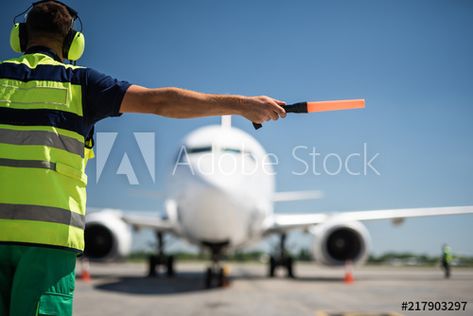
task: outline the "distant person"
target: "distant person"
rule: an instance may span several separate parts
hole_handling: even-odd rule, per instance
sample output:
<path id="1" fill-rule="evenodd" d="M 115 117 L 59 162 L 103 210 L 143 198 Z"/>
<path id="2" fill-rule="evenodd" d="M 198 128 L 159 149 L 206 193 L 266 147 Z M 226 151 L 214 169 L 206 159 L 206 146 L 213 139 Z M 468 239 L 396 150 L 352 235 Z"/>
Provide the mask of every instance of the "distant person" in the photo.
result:
<path id="1" fill-rule="evenodd" d="M 17 17 L 27 13 L 26 23 L 15 23 L 12 29 L 10 41 L 13 50 L 24 55 L 0 63 L 0 315 L 21 316 L 44 315 L 71 315 L 76 256 L 84 251 L 84 232 L 86 205 L 86 182 L 85 166 L 92 153 L 94 124 L 103 119 L 129 112 L 154 114 L 175 118 L 188 118 L 227 115 L 240 115 L 255 123 L 285 117 L 284 102 L 266 96 L 214 95 L 174 88 L 147 88 L 117 80 L 92 69 L 64 63 L 64 59 L 75 61 L 81 57 L 85 46 L 84 34 L 73 29 L 74 21 L 79 20 L 77 12 L 59 1 L 46 0 L 37 2 Z M 127 46 L 125 37 L 112 27 L 108 34 Z M 153 54 L 141 46 L 137 51 L 137 58 Z M 116 63 L 118 67 L 125 67 L 127 60 Z M 144 68 L 142 71 L 159 71 Z"/>
<path id="2" fill-rule="evenodd" d="M 451 270 L 451 263 L 453 258 L 451 249 L 449 245 L 448 244 L 444 244 L 442 248 L 442 251 L 441 264 L 445 274 L 445 278 L 450 278 Z"/>

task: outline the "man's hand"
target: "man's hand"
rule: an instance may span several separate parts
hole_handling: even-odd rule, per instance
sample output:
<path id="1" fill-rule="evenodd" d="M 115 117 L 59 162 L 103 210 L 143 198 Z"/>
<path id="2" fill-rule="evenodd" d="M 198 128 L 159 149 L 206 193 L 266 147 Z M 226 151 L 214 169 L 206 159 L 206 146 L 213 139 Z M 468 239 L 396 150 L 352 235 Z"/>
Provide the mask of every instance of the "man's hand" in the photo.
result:
<path id="1" fill-rule="evenodd" d="M 282 101 L 266 96 L 255 96 L 253 97 L 245 97 L 242 102 L 241 107 L 241 112 L 240 114 L 249 120 L 255 123 L 262 123 L 269 120 L 278 120 L 280 116 L 282 118 L 286 117 L 286 112 L 283 107 L 286 103 Z"/>

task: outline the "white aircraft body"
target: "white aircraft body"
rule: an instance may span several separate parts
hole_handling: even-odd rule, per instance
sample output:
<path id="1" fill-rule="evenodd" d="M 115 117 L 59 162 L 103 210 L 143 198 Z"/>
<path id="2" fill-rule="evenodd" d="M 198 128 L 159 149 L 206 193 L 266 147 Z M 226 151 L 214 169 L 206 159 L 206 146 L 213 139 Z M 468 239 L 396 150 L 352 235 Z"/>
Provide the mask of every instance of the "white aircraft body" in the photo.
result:
<path id="1" fill-rule="evenodd" d="M 274 277 L 274 270 L 279 266 L 286 267 L 288 276 L 293 277 L 292 262 L 285 248 L 285 238 L 288 231 L 304 229 L 314 235 L 312 252 L 316 262 L 327 265 L 342 265 L 349 261 L 355 264 L 364 263 L 369 252 L 370 236 L 362 222 L 371 220 L 388 219 L 399 222 L 408 217 L 446 215 L 473 213 L 473 206 L 380 210 L 337 213 L 289 214 L 274 214 L 273 202 L 321 197 L 319 192 L 274 192 L 275 182 L 271 162 L 262 146 L 249 134 L 230 126 L 228 118 L 224 118 L 221 125 L 202 127 L 189 134 L 178 149 L 178 161 L 173 169 L 165 204 L 165 216 L 161 218 L 157 216 L 136 215 L 116 210 L 105 210 L 90 213 L 86 219 L 86 255 L 93 260 L 110 260 L 125 256 L 131 251 L 132 228 L 147 228 L 155 231 L 158 239 L 158 253 L 149 259 L 149 274 L 154 276 L 156 265 L 166 265 L 169 276 L 174 274 L 173 258 L 164 254 L 163 234 L 170 233 L 191 243 L 210 250 L 214 265 L 207 270 L 207 286 L 216 275 L 220 286 L 224 281 L 223 269 L 217 265 L 224 250 L 242 248 L 271 234 L 282 236 L 279 254 L 272 256 L 269 265 L 269 275 Z"/>

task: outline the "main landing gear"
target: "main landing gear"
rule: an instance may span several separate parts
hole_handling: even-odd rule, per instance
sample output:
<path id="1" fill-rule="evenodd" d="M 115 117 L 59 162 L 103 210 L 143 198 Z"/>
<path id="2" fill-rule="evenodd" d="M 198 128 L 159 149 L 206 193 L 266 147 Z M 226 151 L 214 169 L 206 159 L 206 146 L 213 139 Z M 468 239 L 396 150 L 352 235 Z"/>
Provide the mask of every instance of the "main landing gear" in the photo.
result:
<path id="1" fill-rule="evenodd" d="M 268 269 L 268 277 L 274 277 L 276 268 L 280 267 L 284 267 L 287 273 L 286 274 L 288 278 L 294 278 L 293 268 L 293 264 L 294 260 L 288 253 L 285 247 L 286 238 L 287 236 L 285 232 L 280 235 L 280 243 L 278 251 L 276 255 L 270 257 Z"/>
<path id="2" fill-rule="evenodd" d="M 206 269 L 205 276 L 204 284 L 207 289 L 214 287 L 226 287 L 230 285 L 229 276 L 229 270 L 226 266 L 222 266 L 220 262 L 222 258 L 222 250 L 226 244 L 207 244 L 206 246 L 210 248 L 212 258 L 211 259 L 212 261 L 210 266 Z"/>
<path id="3" fill-rule="evenodd" d="M 164 246 L 163 233 L 157 231 L 156 235 L 157 239 L 157 255 L 149 255 L 149 264 L 148 277 L 154 277 L 158 275 L 159 267 L 162 266 L 166 268 L 166 276 L 171 277 L 175 275 L 174 266 L 174 256 L 169 256 L 165 255 L 164 250 Z"/>

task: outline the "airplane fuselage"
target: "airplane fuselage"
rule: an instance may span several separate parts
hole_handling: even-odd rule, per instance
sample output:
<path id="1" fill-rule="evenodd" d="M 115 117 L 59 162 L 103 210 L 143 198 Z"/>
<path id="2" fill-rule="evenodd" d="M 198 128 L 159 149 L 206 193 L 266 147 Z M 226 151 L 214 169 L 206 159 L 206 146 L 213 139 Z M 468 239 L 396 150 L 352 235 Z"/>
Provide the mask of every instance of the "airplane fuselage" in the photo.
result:
<path id="1" fill-rule="evenodd" d="M 192 132 L 184 141 L 179 150 L 170 178 L 170 184 L 169 197 L 176 202 L 176 219 L 181 235 L 193 244 L 225 244 L 232 248 L 245 245 L 262 237 L 265 221 L 273 211 L 271 198 L 274 191 L 274 175 L 270 160 L 263 148 L 254 138 L 240 130 L 235 128 L 218 126 L 207 126 Z"/>

